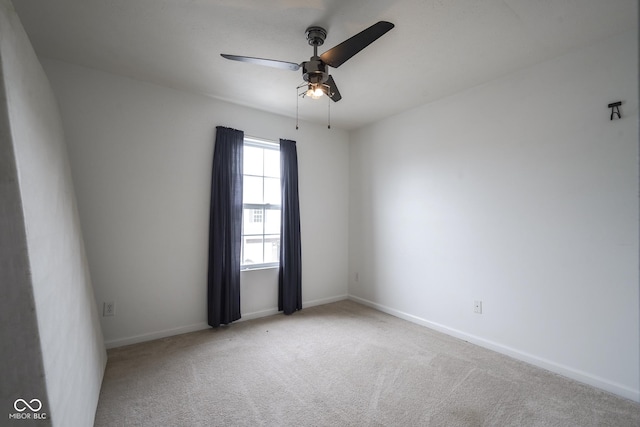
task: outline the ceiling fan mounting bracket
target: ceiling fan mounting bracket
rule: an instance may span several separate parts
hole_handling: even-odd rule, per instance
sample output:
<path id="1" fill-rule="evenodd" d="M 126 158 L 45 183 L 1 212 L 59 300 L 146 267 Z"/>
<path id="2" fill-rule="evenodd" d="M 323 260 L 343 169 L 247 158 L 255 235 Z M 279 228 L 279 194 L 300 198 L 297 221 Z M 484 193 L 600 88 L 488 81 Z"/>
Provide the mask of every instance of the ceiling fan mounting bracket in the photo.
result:
<path id="1" fill-rule="evenodd" d="M 315 46 L 319 46 L 323 45 L 327 35 L 327 31 L 323 28 L 318 26 L 312 26 L 306 29 L 306 35 L 309 45 Z"/>

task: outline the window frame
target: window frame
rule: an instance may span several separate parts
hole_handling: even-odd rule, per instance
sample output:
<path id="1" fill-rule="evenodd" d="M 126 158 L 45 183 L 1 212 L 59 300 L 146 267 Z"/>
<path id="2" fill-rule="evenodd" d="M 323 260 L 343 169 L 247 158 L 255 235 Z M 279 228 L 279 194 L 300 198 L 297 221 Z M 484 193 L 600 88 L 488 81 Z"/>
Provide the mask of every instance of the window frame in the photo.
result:
<path id="1" fill-rule="evenodd" d="M 276 210 L 281 212 L 281 204 L 259 203 L 245 203 L 243 194 L 243 211 L 241 237 L 241 250 L 242 252 L 240 268 L 241 271 L 247 271 L 263 269 L 279 268 L 279 260 L 275 262 L 248 264 L 244 264 L 244 259 L 245 237 L 249 237 L 253 236 L 261 238 L 263 243 L 263 261 L 264 259 L 264 246 L 266 239 L 270 236 L 281 236 L 279 229 L 277 234 L 271 233 L 265 233 L 267 210 Z M 254 210 L 262 210 L 262 234 L 245 234 L 244 229 L 245 219 L 244 215 L 247 210 L 251 210 L 252 222 L 255 215 Z M 243 143 L 244 147 L 253 147 L 280 152 L 280 144 L 274 141 L 253 137 L 245 136 Z M 247 176 L 259 176 L 245 173 L 243 168 L 243 179 Z M 262 174 L 263 181 L 265 177 L 263 168 L 263 176 Z M 279 178 L 281 183 L 281 175 Z"/>

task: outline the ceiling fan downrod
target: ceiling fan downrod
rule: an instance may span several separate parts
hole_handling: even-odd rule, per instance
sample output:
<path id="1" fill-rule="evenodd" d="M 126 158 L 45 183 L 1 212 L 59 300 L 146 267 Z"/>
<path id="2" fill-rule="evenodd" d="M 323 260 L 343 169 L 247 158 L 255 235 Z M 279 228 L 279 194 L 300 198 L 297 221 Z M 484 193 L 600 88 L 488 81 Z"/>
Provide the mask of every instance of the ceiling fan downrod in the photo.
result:
<path id="1" fill-rule="evenodd" d="M 326 82 L 328 78 L 327 68 L 325 64 L 318 55 L 318 46 L 323 45 L 327 35 L 326 29 L 317 26 L 313 26 L 306 29 L 306 35 L 309 45 L 313 46 L 314 53 L 310 60 L 302 62 L 301 66 L 303 70 L 303 77 L 304 81 L 314 84 L 321 84 Z"/>

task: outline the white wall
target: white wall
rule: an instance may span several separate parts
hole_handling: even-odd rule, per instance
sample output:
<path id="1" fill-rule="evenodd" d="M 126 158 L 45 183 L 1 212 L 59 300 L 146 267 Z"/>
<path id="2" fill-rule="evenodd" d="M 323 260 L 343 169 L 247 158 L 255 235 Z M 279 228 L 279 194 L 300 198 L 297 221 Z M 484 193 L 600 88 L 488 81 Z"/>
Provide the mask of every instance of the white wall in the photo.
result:
<path id="1" fill-rule="evenodd" d="M 630 398 L 640 401 L 638 201 L 638 44 L 635 30 L 448 98 L 406 112 L 353 133 L 350 149 L 350 297 L 381 309 L 514 356 Z M 622 120 L 609 121 L 608 103 L 622 99 Z M 473 314 L 474 300 L 483 300 L 483 314 Z"/>
<path id="2" fill-rule="evenodd" d="M 348 138 L 346 132 L 303 122 L 297 132 L 294 120 L 214 100 L 207 97 L 174 90 L 56 61 L 43 60 L 44 65 L 60 104 L 69 147 L 73 175 L 76 182 L 78 203 L 97 302 L 116 301 L 116 316 L 101 318 L 107 348 L 206 327 L 206 292 L 208 235 L 211 172 L 215 127 L 221 125 L 244 130 L 246 135 L 275 140 L 285 138 L 297 141 L 299 168 L 303 262 L 303 306 L 346 298 L 348 249 Z M 277 312 L 277 270 L 243 272 L 241 280 L 241 311 L 244 319 Z"/>
<path id="3" fill-rule="evenodd" d="M 25 341 L 35 336 L 39 341 L 39 349 L 30 348 L 18 340 L 15 346 L 3 341 L 3 356 L 10 351 L 12 364 L 3 359 L 3 397 L 11 397 L 11 405 L 2 408 L 9 412 L 17 398 L 28 400 L 39 398 L 45 403 L 39 414 L 46 413 L 50 423 L 55 426 L 85 426 L 93 424 L 106 358 L 106 354 L 95 307 L 92 288 L 86 261 L 61 119 L 52 90 L 10 2 L 6 0 L 0 0 L 0 45 L 2 80 L 6 93 L 1 110 L 5 111 L 9 130 L 3 129 L 3 136 L 10 134 L 17 174 L 11 178 L 18 181 L 24 223 L 15 223 L 14 228 L 24 230 L 27 254 L 28 270 L 21 272 L 32 292 L 28 302 L 11 300 L 7 295 L 17 295 L 9 290 L 17 284 L 13 282 L 2 282 L 3 296 L 0 310 L 4 319 L 36 317 L 37 329 L 30 332 Z M 44 380 L 47 395 L 22 395 L 22 383 Z M 16 365 L 40 356 L 44 372 L 25 372 Z M 25 251 L 23 242 L 11 242 L 21 252 Z M 9 391 L 4 387 L 17 382 L 17 388 Z M 26 305 L 30 305 L 28 313 L 20 311 Z"/>

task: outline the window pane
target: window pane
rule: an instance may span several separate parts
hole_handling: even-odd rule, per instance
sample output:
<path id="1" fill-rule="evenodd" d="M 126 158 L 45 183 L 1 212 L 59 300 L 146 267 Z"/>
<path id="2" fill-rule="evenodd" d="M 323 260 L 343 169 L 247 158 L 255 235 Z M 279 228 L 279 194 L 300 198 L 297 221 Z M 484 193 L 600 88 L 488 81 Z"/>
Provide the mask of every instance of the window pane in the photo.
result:
<path id="1" fill-rule="evenodd" d="M 280 240 L 280 235 L 264 235 L 264 263 L 279 262 Z"/>
<path id="2" fill-rule="evenodd" d="M 248 203 L 263 204 L 263 177 L 243 176 L 243 201 L 246 205 Z"/>
<path id="3" fill-rule="evenodd" d="M 245 145 L 243 153 L 243 174 L 253 175 L 257 175 L 259 176 L 263 175 L 263 154 L 264 150 L 257 147 L 253 147 Z"/>
<path id="4" fill-rule="evenodd" d="M 262 209 L 249 209 L 245 208 L 243 211 L 243 226 L 242 235 L 263 234 L 264 217 L 264 213 Z"/>
<path id="5" fill-rule="evenodd" d="M 242 248 L 242 265 L 249 268 L 256 267 L 266 264 L 277 264 L 279 259 L 280 241 L 280 211 L 279 206 L 281 202 L 280 163 L 280 153 L 276 146 L 267 144 L 263 145 L 258 141 L 252 140 L 244 144 L 243 161 L 243 199 Z"/>
<path id="6" fill-rule="evenodd" d="M 280 151 L 268 149 L 264 151 L 264 175 L 266 176 L 280 178 Z"/>
<path id="7" fill-rule="evenodd" d="M 265 199 L 264 202 L 269 204 L 280 205 L 281 195 L 280 178 L 264 178 L 264 195 Z"/>
<path id="8" fill-rule="evenodd" d="M 280 234 L 281 211 L 278 209 L 267 209 L 263 212 L 265 213 L 264 234 Z"/>
<path id="9" fill-rule="evenodd" d="M 264 251 L 263 242 L 264 240 L 262 236 L 243 236 L 243 245 L 242 252 L 243 256 L 242 260 L 242 264 L 247 265 L 257 264 L 261 264 L 265 262 L 263 256 L 263 249 Z"/>

